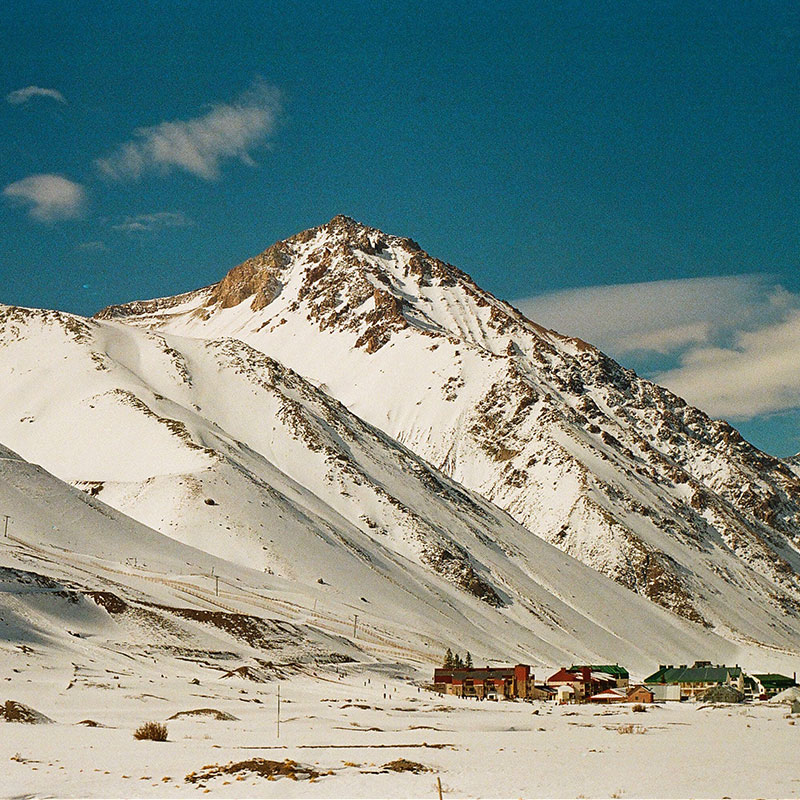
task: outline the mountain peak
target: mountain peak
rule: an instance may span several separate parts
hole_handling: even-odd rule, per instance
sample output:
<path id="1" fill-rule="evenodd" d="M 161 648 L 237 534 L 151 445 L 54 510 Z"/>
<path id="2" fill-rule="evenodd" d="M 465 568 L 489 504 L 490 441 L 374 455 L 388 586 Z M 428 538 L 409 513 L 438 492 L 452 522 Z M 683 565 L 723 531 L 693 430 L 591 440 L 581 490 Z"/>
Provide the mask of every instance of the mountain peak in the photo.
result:
<path id="1" fill-rule="evenodd" d="M 390 235 L 343 215 L 337 215 L 327 223 L 307 230 L 273 244 L 263 252 L 230 270 L 219 283 L 209 288 L 201 313 L 204 317 L 217 311 L 239 306 L 249 299 L 249 311 L 260 312 L 283 294 L 284 304 L 293 313 L 303 306 L 308 316 L 324 327 L 363 328 L 359 341 L 370 353 L 387 341 L 391 331 L 405 328 L 407 323 L 402 313 L 403 304 L 415 304 L 422 299 L 422 288 L 433 285 L 453 286 L 459 276 L 466 277 L 455 268 L 431 257 L 414 240 Z M 375 335 L 376 323 L 383 333 Z"/>
<path id="2" fill-rule="evenodd" d="M 374 229 L 362 223 L 347 215 L 341 214 L 336 214 L 325 226 L 320 226 L 332 230 L 357 230 L 368 231 Z"/>
<path id="3" fill-rule="evenodd" d="M 671 611 L 704 625 L 739 626 L 722 600 L 733 585 L 755 592 L 768 609 L 800 626 L 800 562 L 794 538 L 800 521 L 800 467 L 777 461 L 749 446 L 727 423 L 715 422 L 664 389 L 644 381 L 591 346 L 544 329 L 474 283 L 464 272 L 431 256 L 412 242 L 341 216 L 277 243 L 230 271 L 218 284 L 190 295 L 124 307 L 115 315 L 135 324 L 195 338 L 235 337 L 297 370 L 378 429 L 507 511 L 531 531 Z"/>
<path id="4" fill-rule="evenodd" d="M 512 321 L 545 332 L 512 308 L 479 288 L 467 273 L 426 253 L 415 240 L 385 233 L 341 213 L 327 222 L 276 242 L 261 253 L 232 268 L 217 284 L 184 295 L 105 308 L 95 316 L 102 319 L 124 318 L 131 322 L 143 316 L 155 315 L 165 321 L 177 316 L 206 321 L 219 313 L 237 308 L 236 325 L 259 325 L 268 329 L 299 313 L 322 329 L 356 332 L 356 346 L 372 353 L 387 343 L 394 333 L 412 326 L 425 334 L 471 339 L 476 330 L 468 318 L 477 315 L 483 320 L 478 327 L 492 339 L 477 343 L 493 351 L 507 347 L 505 335 Z"/>

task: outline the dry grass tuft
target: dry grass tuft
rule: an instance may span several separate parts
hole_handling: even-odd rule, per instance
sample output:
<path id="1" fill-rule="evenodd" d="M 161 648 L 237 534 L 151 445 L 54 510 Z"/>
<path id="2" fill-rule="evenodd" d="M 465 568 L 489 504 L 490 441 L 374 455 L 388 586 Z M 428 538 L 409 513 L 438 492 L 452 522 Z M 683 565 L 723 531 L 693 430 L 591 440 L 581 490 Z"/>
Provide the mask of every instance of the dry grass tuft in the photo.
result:
<path id="1" fill-rule="evenodd" d="M 383 769 L 398 772 L 407 772 L 418 773 L 432 771 L 427 767 L 417 762 L 410 761 L 404 758 L 400 758 L 383 765 Z"/>
<path id="2" fill-rule="evenodd" d="M 143 724 L 133 732 L 134 739 L 141 740 L 149 740 L 161 742 L 167 741 L 168 732 L 165 724 L 151 721 Z"/>

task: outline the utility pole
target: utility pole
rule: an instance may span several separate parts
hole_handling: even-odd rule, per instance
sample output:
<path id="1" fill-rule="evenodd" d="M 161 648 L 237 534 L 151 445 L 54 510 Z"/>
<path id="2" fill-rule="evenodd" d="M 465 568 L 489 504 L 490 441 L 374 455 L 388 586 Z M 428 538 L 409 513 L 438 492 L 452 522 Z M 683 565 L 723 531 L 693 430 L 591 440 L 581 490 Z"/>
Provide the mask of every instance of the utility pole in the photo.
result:
<path id="1" fill-rule="evenodd" d="M 4 537 L 8 537 L 8 525 L 10 517 L 10 515 L 5 514 L 4 516 L 3 514 L 4 520 Z"/>
<path id="2" fill-rule="evenodd" d="M 281 703 L 280 696 L 280 684 L 278 684 L 277 689 L 277 716 L 276 720 L 277 736 L 278 740 L 280 737 L 280 701 Z"/>
<path id="3" fill-rule="evenodd" d="M 215 595 L 219 597 L 219 576 L 215 576 Z"/>
<path id="4" fill-rule="evenodd" d="M 356 638 L 357 632 L 357 626 L 358 614 L 354 614 L 353 636 L 354 640 Z"/>

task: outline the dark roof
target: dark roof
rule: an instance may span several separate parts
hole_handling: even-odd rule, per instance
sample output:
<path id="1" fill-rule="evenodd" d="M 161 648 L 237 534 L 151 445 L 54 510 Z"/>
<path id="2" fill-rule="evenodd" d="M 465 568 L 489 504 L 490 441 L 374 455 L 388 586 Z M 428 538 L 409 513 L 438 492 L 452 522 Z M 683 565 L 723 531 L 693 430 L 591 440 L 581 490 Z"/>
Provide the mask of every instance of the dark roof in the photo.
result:
<path id="1" fill-rule="evenodd" d="M 718 666 L 672 667 L 674 666 L 662 667 L 655 673 L 644 679 L 644 684 L 708 683 L 724 683 L 730 678 L 738 678 L 742 672 L 741 668 L 737 666 L 732 667 L 717 665 Z"/>
<path id="2" fill-rule="evenodd" d="M 752 676 L 759 681 L 765 689 L 768 688 L 788 688 L 797 685 L 795 680 L 793 678 L 779 674 L 755 674 Z"/>
<path id="3" fill-rule="evenodd" d="M 576 682 L 582 681 L 582 676 L 580 671 L 570 671 L 563 667 L 547 679 L 548 683 L 553 681 Z"/>
<path id="4" fill-rule="evenodd" d="M 629 678 L 629 672 L 623 667 L 617 664 L 612 665 L 574 665 L 569 668 L 569 672 L 575 672 L 580 670 L 584 666 L 588 666 L 591 671 L 605 673 L 620 678 Z"/>
<path id="5" fill-rule="evenodd" d="M 486 679 L 490 678 L 499 679 L 511 679 L 515 677 L 514 667 L 503 667 L 497 668 L 446 669 L 442 668 L 434 670 L 434 679 L 441 677 L 451 676 L 456 679 Z"/>

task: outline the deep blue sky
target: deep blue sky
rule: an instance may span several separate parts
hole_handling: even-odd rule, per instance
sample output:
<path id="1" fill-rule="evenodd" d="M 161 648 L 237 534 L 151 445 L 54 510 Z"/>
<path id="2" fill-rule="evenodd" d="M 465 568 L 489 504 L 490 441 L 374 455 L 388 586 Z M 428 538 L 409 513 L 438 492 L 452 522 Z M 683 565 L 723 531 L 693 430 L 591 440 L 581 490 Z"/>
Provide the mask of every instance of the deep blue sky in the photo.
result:
<path id="1" fill-rule="evenodd" d="M 799 293 L 800 209 L 797 198 L 800 170 L 799 80 L 800 12 L 795 2 L 358 3 L 160 2 L 33 2 L 0 4 L 1 95 L 34 85 L 60 92 L 66 102 L 44 96 L 0 104 L 0 188 L 34 175 L 58 174 L 82 186 L 86 198 L 75 218 L 39 220 L 7 194 L 0 206 L 1 301 L 90 313 L 111 302 L 176 293 L 218 280 L 227 269 L 275 241 L 342 212 L 392 233 L 411 235 L 431 253 L 456 264 L 506 300 L 595 285 L 759 273 L 793 294 Z M 248 151 L 255 163 L 223 158 L 213 180 L 180 169 L 115 180 L 103 177 L 94 162 L 134 139 L 137 128 L 200 118 L 215 104 L 233 103 L 259 78 L 280 92 L 282 112 L 269 136 Z M 767 414 L 752 420 L 756 440 L 774 451 L 800 450 L 800 442 L 783 409 L 772 429 Z M 184 223 L 133 232 L 117 229 L 138 216 L 168 213 Z M 645 372 L 658 370 L 644 355 L 630 358 Z"/>

